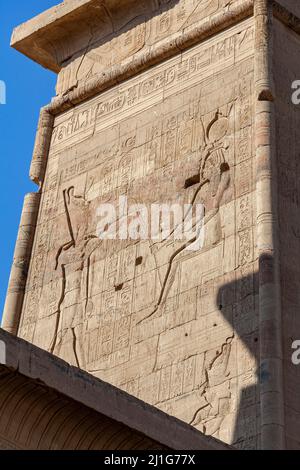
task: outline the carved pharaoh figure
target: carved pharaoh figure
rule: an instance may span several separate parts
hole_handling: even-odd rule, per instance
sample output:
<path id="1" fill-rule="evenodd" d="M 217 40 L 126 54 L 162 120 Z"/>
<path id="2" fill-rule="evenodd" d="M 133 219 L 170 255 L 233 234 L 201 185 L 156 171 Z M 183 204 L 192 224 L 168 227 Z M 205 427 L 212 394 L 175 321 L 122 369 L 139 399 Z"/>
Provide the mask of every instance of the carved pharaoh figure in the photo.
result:
<path id="1" fill-rule="evenodd" d="M 61 290 L 56 313 L 57 317 L 56 322 L 56 327 L 50 348 L 51 352 L 61 356 L 64 347 L 68 348 L 63 353 L 65 357 L 74 356 L 70 357 L 70 361 L 82 367 L 86 362 L 84 356 L 84 349 L 82 345 L 84 323 L 86 319 L 89 294 L 89 261 L 93 250 L 92 246 L 96 239 L 96 246 L 99 242 L 95 236 L 89 233 L 89 203 L 81 196 L 75 195 L 75 188 L 72 186 L 63 192 L 66 221 L 68 226 L 70 239 L 59 248 L 56 257 L 56 261 L 55 270 L 60 273 L 61 281 Z M 72 301 L 68 302 L 67 296 L 72 297 Z M 71 355 L 69 344 L 73 345 Z"/>
<path id="2" fill-rule="evenodd" d="M 218 243 L 222 237 L 220 210 L 220 205 L 225 191 L 228 187 L 230 182 L 230 169 L 226 159 L 226 153 L 228 149 L 228 145 L 226 142 L 226 135 L 228 131 L 231 108 L 227 116 L 224 115 L 218 110 L 204 133 L 205 139 L 205 144 L 200 156 L 200 160 L 199 173 L 191 179 L 197 181 L 197 187 L 190 201 L 192 209 L 198 204 L 204 205 L 204 217 L 203 224 L 199 224 L 199 220 L 193 221 L 193 229 L 187 239 L 181 242 L 175 241 L 174 250 L 173 254 L 169 258 L 169 263 L 167 271 L 161 283 L 161 287 L 158 299 L 153 311 L 146 318 L 142 319 L 139 323 L 152 316 L 163 306 L 174 283 L 178 268 L 181 262 L 197 250 L 210 247 Z M 157 253 L 166 248 L 170 241 L 169 238 L 164 240 L 153 249 L 151 250 Z M 203 235 L 203 228 L 205 233 L 203 243 L 200 240 Z M 176 227 L 171 234 L 173 237 Z"/>

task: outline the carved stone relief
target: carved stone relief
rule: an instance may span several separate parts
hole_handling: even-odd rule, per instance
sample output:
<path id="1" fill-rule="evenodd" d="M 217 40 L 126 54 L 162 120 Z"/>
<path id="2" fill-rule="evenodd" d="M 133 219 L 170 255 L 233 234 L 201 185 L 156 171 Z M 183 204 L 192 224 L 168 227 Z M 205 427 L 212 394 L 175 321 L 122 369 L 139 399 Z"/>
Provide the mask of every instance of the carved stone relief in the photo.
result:
<path id="1" fill-rule="evenodd" d="M 255 394 L 256 381 L 254 339 L 258 325 L 248 317 L 256 316 L 255 296 L 239 298 L 239 279 L 253 274 L 256 257 L 253 249 L 255 232 L 253 219 L 254 199 L 252 136 L 253 23 L 249 20 L 128 81 L 56 117 L 50 151 L 20 330 L 21 336 L 97 376 L 114 384 L 180 418 L 209 434 L 243 446 L 246 438 L 257 446 L 254 409 L 256 401 L 244 405 L 242 420 L 250 420 L 249 434 L 243 439 L 235 424 L 244 388 Z M 124 239 L 102 240 L 96 236 L 97 210 L 100 204 L 111 203 L 119 210 L 119 198 L 125 194 L 129 204 L 144 204 L 147 208 L 156 203 L 205 204 L 204 245 L 197 251 L 188 251 L 186 243 L 168 238 L 161 241 Z M 221 6 L 217 1 L 195 2 L 178 3 L 176 13 L 182 25 L 191 17 L 182 7 L 193 7 L 199 17 Z M 238 359 L 242 353 L 246 359 L 241 365 Z M 228 287 L 219 299 L 224 284 Z M 242 310 L 242 299 L 248 309 Z M 164 9 L 163 1 L 157 8 Z"/>
<path id="2" fill-rule="evenodd" d="M 100 6 L 101 12 L 96 13 L 95 24 L 89 24 L 89 38 L 85 31 L 80 48 L 80 38 L 77 38 L 77 53 L 70 53 L 67 60 L 63 61 L 63 66 L 58 78 L 57 89 L 57 94 L 64 93 L 68 90 L 73 88 L 106 71 L 109 67 L 120 64 L 124 60 L 132 58 L 136 53 L 142 50 L 146 53 L 151 50 L 151 46 L 179 31 L 183 31 L 196 23 L 200 24 L 216 12 L 229 12 L 234 3 L 238 3 L 238 0 L 231 2 L 224 0 L 173 0 L 169 1 L 157 0 L 142 0 L 132 8 L 127 5 L 118 5 L 118 11 L 110 11 L 111 7 L 104 4 Z M 70 52 L 75 45 L 70 46 Z"/>

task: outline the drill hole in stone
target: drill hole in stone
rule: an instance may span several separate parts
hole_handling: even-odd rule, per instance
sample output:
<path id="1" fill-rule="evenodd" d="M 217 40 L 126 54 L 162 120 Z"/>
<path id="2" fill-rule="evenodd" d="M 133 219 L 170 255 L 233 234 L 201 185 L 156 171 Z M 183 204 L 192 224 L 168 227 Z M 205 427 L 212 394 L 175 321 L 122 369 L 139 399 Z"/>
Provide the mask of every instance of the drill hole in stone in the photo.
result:
<path id="1" fill-rule="evenodd" d="M 200 183 L 200 175 L 198 174 L 186 179 L 184 187 L 186 189 L 192 186 Z"/>
<path id="2" fill-rule="evenodd" d="M 143 261 L 143 257 L 141 256 L 136 259 L 136 264 L 135 262 L 136 266 L 137 266 L 141 265 Z"/>
<path id="3" fill-rule="evenodd" d="M 116 286 L 115 287 L 115 291 L 121 291 L 123 287 L 123 283 L 121 284 L 120 284 Z"/>

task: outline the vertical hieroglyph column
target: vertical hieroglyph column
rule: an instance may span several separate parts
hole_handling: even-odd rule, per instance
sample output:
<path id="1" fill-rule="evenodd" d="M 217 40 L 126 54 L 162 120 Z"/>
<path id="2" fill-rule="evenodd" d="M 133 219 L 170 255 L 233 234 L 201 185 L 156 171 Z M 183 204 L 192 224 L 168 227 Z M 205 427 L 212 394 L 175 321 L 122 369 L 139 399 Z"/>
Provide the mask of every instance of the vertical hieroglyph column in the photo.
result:
<path id="1" fill-rule="evenodd" d="M 274 94 L 272 64 L 272 31 L 273 13 L 271 0 L 255 0 L 254 5 L 256 35 L 255 44 L 255 139 L 257 174 L 257 244 L 259 259 L 259 314 L 260 336 L 260 370 L 261 422 L 261 449 L 284 449 L 284 415 L 283 400 L 281 316 L 279 270 L 278 259 L 279 259 L 277 206 L 275 146 L 274 123 Z"/>
<path id="2" fill-rule="evenodd" d="M 29 265 L 30 261 L 41 197 L 41 192 L 27 194 L 25 197 L 13 261 L 4 310 L 2 322 L 2 328 L 13 334 L 17 334 L 21 315 Z M 30 171 L 30 178 L 34 182 L 41 188 L 43 184 L 52 132 L 54 119 L 45 107 L 41 111 L 35 144 Z"/>

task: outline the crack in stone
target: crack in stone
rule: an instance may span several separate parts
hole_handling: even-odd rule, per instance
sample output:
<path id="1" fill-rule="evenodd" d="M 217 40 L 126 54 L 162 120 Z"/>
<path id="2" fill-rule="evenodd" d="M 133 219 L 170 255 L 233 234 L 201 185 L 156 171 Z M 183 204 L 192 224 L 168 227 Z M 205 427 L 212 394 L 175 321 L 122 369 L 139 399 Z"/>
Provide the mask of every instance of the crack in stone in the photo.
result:
<path id="1" fill-rule="evenodd" d="M 76 362 L 78 368 L 80 368 L 80 364 L 77 352 L 77 339 L 75 331 L 75 328 L 72 328 L 71 331 L 72 331 L 73 339 L 73 350 Z"/>

